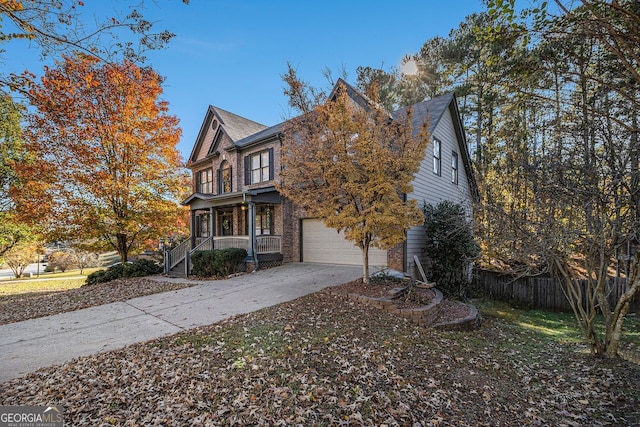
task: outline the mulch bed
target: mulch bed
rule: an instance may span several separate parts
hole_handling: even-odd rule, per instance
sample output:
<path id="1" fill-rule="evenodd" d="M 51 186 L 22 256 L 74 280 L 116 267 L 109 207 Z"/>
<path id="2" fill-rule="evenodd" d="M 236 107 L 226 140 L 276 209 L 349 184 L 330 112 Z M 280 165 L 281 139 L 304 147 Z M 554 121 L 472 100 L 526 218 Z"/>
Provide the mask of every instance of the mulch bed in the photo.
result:
<path id="1" fill-rule="evenodd" d="M 369 284 L 364 284 L 361 278 L 338 286 L 329 288 L 330 292 L 344 294 L 355 294 L 373 298 L 391 297 L 394 289 L 408 285 L 409 281 L 379 278 L 372 278 Z M 418 308 L 429 304 L 430 300 L 435 296 L 435 292 L 431 289 L 416 287 L 411 290 L 407 297 L 401 297 L 396 300 L 395 306 L 402 309 L 407 309 Z M 460 302 L 445 299 L 441 302 L 442 306 L 439 316 L 436 323 L 446 323 L 467 317 L 470 313 L 470 309 L 468 305 Z"/>
<path id="2" fill-rule="evenodd" d="M 393 280 L 389 279 L 385 280 L 372 278 L 368 284 L 365 284 L 361 278 L 349 282 L 326 289 L 332 292 L 344 294 L 356 294 L 366 296 L 372 298 L 390 297 L 392 290 L 401 287 L 406 286 L 406 284 L 399 280 Z"/>

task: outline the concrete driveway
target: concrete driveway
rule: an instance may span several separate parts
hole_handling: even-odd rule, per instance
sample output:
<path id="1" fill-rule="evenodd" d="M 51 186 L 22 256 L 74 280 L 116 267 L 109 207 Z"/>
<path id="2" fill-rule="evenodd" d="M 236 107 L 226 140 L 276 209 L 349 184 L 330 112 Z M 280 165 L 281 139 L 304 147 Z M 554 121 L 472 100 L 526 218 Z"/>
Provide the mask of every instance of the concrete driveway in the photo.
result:
<path id="1" fill-rule="evenodd" d="M 246 313 L 294 299 L 317 291 L 329 286 L 342 284 L 362 276 L 362 267 L 296 263 L 290 263 L 283 266 L 259 271 L 225 280 L 211 281 L 199 281 L 197 285 L 189 288 L 141 297 L 125 301 L 0 326 L 0 383 L 19 377 L 43 367 L 61 364 L 74 358 L 124 347 L 131 344 L 173 334 L 199 326 L 212 324 L 234 315 Z M 157 276 L 154 280 L 182 281 L 187 279 L 173 279 Z"/>

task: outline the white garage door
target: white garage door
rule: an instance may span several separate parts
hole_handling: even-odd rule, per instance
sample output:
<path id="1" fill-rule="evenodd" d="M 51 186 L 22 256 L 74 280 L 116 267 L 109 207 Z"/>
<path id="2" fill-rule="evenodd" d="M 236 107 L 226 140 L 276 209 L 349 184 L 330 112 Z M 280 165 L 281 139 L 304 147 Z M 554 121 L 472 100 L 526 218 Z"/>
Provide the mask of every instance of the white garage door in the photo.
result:
<path id="1" fill-rule="evenodd" d="M 327 228 L 321 220 L 313 219 L 304 219 L 302 222 L 302 261 L 319 263 L 336 264 L 362 265 L 362 251 L 351 242 L 345 239 L 343 233 L 337 233 L 335 229 Z M 387 251 L 376 248 L 370 247 L 369 252 L 369 266 L 375 266 L 382 267 L 387 265 Z"/>

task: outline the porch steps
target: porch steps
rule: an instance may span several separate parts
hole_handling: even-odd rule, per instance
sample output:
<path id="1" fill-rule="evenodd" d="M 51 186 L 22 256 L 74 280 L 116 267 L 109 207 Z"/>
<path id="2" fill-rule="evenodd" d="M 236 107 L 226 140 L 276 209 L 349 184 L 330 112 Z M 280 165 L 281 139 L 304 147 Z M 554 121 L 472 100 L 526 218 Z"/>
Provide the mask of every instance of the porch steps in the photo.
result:
<path id="1" fill-rule="evenodd" d="M 182 277 L 182 278 L 186 277 L 185 272 L 185 261 L 184 259 L 175 266 L 167 273 L 168 277 Z"/>

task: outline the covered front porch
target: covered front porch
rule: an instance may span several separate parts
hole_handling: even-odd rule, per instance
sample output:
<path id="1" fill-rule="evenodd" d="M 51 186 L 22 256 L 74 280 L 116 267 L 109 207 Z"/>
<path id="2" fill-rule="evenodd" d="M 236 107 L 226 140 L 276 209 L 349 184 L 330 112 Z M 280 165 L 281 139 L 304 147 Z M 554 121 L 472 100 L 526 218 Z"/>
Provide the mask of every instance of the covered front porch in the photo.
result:
<path id="1" fill-rule="evenodd" d="M 279 265 L 282 261 L 282 238 L 281 223 L 282 212 L 279 194 L 274 187 L 263 189 L 217 195 L 196 193 L 183 203 L 190 205 L 190 237 L 175 248 L 165 253 L 165 272 L 188 276 L 191 270 L 190 257 L 195 251 L 235 248 L 245 249 L 248 253 L 245 260 L 246 270 L 250 271 L 264 266 Z"/>

